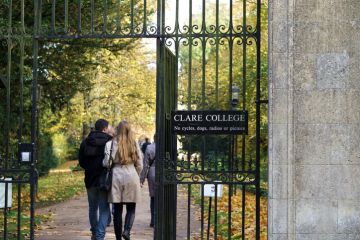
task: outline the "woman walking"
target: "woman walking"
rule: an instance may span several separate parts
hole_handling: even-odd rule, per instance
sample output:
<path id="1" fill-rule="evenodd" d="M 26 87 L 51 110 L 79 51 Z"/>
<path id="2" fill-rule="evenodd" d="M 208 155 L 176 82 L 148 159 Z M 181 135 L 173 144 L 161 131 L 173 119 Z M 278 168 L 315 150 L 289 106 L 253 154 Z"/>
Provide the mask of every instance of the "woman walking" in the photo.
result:
<path id="1" fill-rule="evenodd" d="M 148 145 L 145 152 L 144 153 L 143 166 L 143 170 L 141 174 L 140 179 L 141 187 L 142 187 L 145 181 L 146 178 L 148 182 L 150 200 L 150 204 L 151 216 L 150 227 L 154 227 L 155 221 L 155 169 L 156 147 L 155 143 L 156 135 L 154 135 L 154 141 L 152 144 Z"/>
<path id="2" fill-rule="evenodd" d="M 140 181 L 139 176 L 142 170 L 142 155 L 138 145 L 134 137 L 130 126 L 128 122 L 122 121 L 117 127 L 117 133 L 112 141 L 107 142 L 105 149 L 105 156 L 103 162 L 104 167 L 108 167 L 112 163 L 113 176 L 112 177 L 112 186 L 108 196 L 108 201 L 114 204 L 114 215 L 113 217 L 115 234 L 117 240 L 121 240 L 121 236 L 126 240 L 130 240 L 130 233 L 135 217 L 136 204 L 140 196 Z M 125 219 L 124 230 L 122 233 L 122 214 L 124 205 L 126 208 L 126 214 Z"/>

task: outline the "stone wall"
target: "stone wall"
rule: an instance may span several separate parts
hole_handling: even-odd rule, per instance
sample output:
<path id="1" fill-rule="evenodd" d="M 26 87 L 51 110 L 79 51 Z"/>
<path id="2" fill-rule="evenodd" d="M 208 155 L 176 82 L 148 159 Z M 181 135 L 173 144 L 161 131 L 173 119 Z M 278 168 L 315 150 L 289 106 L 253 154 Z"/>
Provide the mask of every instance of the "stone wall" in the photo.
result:
<path id="1" fill-rule="evenodd" d="M 269 239 L 274 240 L 292 239 L 303 240 L 317 239 L 326 240 L 341 240 L 360 239 L 360 0 L 269 0 L 269 89 L 270 93 L 269 132 Z"/>

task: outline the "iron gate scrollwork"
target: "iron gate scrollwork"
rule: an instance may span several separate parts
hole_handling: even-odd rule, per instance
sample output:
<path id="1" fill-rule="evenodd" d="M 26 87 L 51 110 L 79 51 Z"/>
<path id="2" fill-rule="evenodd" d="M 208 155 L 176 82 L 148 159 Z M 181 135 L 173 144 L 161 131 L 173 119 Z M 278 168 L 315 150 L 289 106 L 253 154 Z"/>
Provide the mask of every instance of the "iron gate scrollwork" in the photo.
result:
<path id="1" fill-rule="evenodd" d="M 14 199 L 17 203 L 17 238 L 22 239 L 20 210 L 24 208 L 20 195 L 25 191 L 31 196 L 28 205 L 30 220 L 30 239 L 34 239 L 34 211 L 36 178 L 37 140 L 37 114 L 39 62 L 39 46 L 48 42 L 72 44 L 87 44 L 85 40 L 92 39 L 94 46 L 117 44 L 114 40 L 148 38 L 157 39 L 157 111 L 156 115 L 157 143 L 157 195 L 156 199 L 157 219 L 155 239 L 175 239 L 180 235 L 179 224 L 185 227 L 185 238 L 203 239 L 207 238 L 248 239 L 246 228 L 246 198 L 248 190 L 255 189 L 255 238 L 260 240 L 260 202 L 261 104 L 266 103 L 262 98 L 260 61 L 261 23 L 261 0 L 252 1 L 242 0 L 122 0 L 112 1 L 78 0 L 74 1 L 66 0 L 7 0 L 0 4 L 0 11 L 4 12 L 0 28 L 1 51 L 7 56 L 1 59 L 3 66 L 0 70 L 1 125 L 4 130 L 0 150 L 0 181 L 8 190 L 11 182 L 16 193 Z M 176 136 L 170 132 L 170 118 L 172 110 L 232 110 L 231 95 L 234 85 L 240 89 L 240 99 L 236 109 L 249 111 L 249 121 L 253 127 L 248 135 L 196 136 Z M 223 185 L 227 199 L 226 211 L 219 212 L 218 186 L 215 191 L 212 216 L 206 213 L 207 203 L 204 194 L 206 184 Z M 34 145 L 34 162 L 30 164 L 21 164 L 17 153 L 19 143 L 29 143 Z M 4 224 L 1 230 L 5 240 L 9 235 L 7 223 L 10 209 L 4 207 L 2 220 Z M 241 212 L 241 224 L 237 230 L 232 225 L 232 218 L 236 211 Z M 185 207 L 187 223 L 180 223 L 177 214 L 181 206 Z M 221 235 L 219 220 L 226 225 L 225 235 Z M 232 199 L 241 195 L 241 204 L 235 206 Z M 192 222 L 198 210 L 198 229 Z M 25 70 L 31 68 L 32 74 Z M 26 9 L 31 9 L 31 15 Z"/>

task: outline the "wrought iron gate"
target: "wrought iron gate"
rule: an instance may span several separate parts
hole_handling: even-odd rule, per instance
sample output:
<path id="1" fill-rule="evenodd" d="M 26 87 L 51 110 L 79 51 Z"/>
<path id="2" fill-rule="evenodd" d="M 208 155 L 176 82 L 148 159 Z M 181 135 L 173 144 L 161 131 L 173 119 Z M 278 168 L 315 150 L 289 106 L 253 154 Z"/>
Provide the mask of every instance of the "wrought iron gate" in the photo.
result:
<path id="1" fill-rule="evenodd" d="M 165 240 L 181 238 L 194 239 L 260 239 L 260 200 L 261 104 L 268 102 L 262 99 L 261 85 L 260 46 L 261 0 L 252 1 L 242 0 L 127 0 L 110 1 L 80 0 L 73 1 L 65 0 L 7 0 L 0 4 L 0 11 L 4 12 L 0 24 L 1 55 L 4 67 L 0 68 L 1 125 L 4 130 L 0 150 L 0 184 L 4 184 L 5 199 L 4 204 L 8 206 L 8 189 L 14 190 L 13 208 L 3 207 L 2 234 L 5 240 L 11 235 L 21 239 L 21 211 L 27 208 L 29 217 L 30 239 L 34 239 L 34 210 L 36 181 L 38 76 L 39 46 L 48 41 L 99 39 L 153 38 L 157 40 L 157 157 L 157 189 L 156 206 L 157 210 L 155 238 Z M 250 134 L 241 136 L 177 136 L 170 131 L 170 112 L 177 109 L 196 110 L 217 110 L 240 109 L 249 111 Z M 254 218 L 250 219 L 246 211 L 249 192 L 253 192 L 255 207 L 252 211 Z M 16 233 L 9 231 L 9 216 L 16 210 Z M 214 198 L 207 198 L 204 191 L 212 183 L 215 193 Z M 237 104 L 232 104 L 232 94 L 238 91 L 240 97 Z M 178 221 L 180 208 L 186 216 L 186 223 Z M 28 193 L 31 201 L 23 204 L 21 196 Z M 248 222 L 255 225 L 253 233 L 245 227 Z M 238 215 L 241 223 L 235 226 L 232 219 Z M 220 189 L 225 202 L 218 197 Z M 150 20 L 154 11 L 157 20 Z M 32 75 L 27 71 L 32 68 Z"/>

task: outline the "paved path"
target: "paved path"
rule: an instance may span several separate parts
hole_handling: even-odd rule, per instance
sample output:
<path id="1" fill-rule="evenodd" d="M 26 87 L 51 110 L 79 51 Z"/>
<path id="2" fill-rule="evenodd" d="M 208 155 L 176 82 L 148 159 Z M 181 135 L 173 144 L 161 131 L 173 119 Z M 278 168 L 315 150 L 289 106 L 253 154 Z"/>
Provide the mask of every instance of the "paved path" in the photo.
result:
<path id="1" fill-rule="evenodd" d="M 89 230 L 90 228 L 88 221 L 88 207 L 86 194 L 83 194 L 70 200 L 53 206 L 38 210 L 37 212 L 42 214 L 50 212 L 53 214 L 52 221 L 42 224 L 40 228 L 36 233 L 36 239 L 43 240 L 89 240 L 91 235 Z M 141 202 L 137 204 L 136 213 L 136 217 L 132 232 L 132 240 L 151 240 L 153 236 L 153 229 L 149 227 L 150 219 L 150 215 L 148 193 L 148 189 L 144 187 L 142 190 Z M 177 239 L 186 239 L 186 223 L 187 221 L 186 214 L 187 205 L 185 196 L 180 194 L 178 198 L 178 224 L 178 234 Z M 111 226 L 107 228 L 106 240 L 113 240 L 115 237 L 112 223 Z M 192 217 L 192 226 L 194 231 L 198 232 L 199 222 L 196 217 Z"/>

